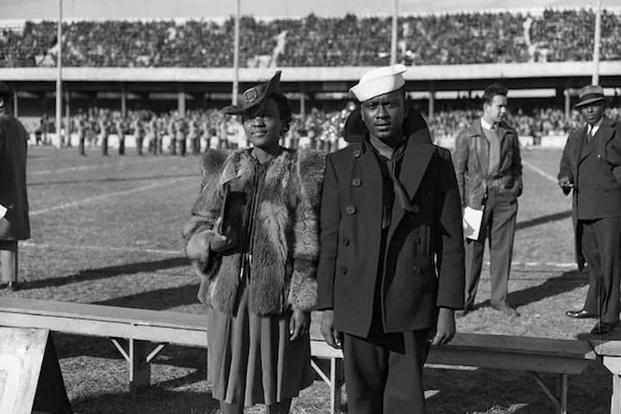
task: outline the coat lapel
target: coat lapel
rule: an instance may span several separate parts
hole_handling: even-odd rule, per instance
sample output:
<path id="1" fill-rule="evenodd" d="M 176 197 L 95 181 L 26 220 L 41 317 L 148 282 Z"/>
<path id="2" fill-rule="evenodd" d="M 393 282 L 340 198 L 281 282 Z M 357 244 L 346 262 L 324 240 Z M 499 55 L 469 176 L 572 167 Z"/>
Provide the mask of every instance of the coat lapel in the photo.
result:
<path id="1" fill-rule="evenodd" d="M 479 145 L 476 146 L 477 152 L 476 152 L 480 170 L 481 174 L 486 175 L 488 171 L 489 167 L 489 143 L 483 131 L 482 126 L 480 120 L 476 125 L 475 130 L 479 137 L 478 142 Z M 476 139 L 474 136 L 470 139 Z"/>
<path id="2" fill-rule="evenodd" d="M 379 221 L 381 224 L 383 187 L 382 174 L 376 157 L 372 150 L 367 142 L 359 143 L 359 149 L 354 149 L 353 153 L 352 174 L 351 173 L 352 180 L 356 178 L 358 174 L 362 174 L 362 180 L 365 184 L 365 194 L 371 195 L 369 199 L 364 201 L 370 203 L 372 207 L 371 211 L 375 212 L 374 216 L 380 217 Z M 351 183 L 347 186 L 351 189 Z"/>
<path id="3" fill-rule="evenodd" d="M 587 145 L 587 127 L 584 128 L 580 137 L 580 151 L 578 160 L 579 163 L 583 161 L 596 147 L 594 141 Z M 600 128 L 601 130 L 601 125 Z"/>
<path id="4" fill-rule="evenodd" d="M 432 145 L 428 130 L 426 129 L 420 129 L 410 136 L 405 151 L 401 165 L 399 180 L 403 185 L 407 193 L 409 200 L 413 201 L 422 181 L 429 163 L 436 148 Z M 393 204 L 391 224 L 388 236 L 389 241 L 406 212 L 396 202 Z M 416 208 L 420 206 L 415 206 L 415 213 L 417 213 Z"/>
<path id="5" fill-rule="evenodd" d="M 574 172 L 574 176 L 577 177 L 577 168 L 579 163 L 581 159 L 581 155 L 583 147 L 586 137 L 586 127 L 582 127 L 574 132 L 575 140 L 573 158 L 575 160 L 574 165 L 575 170 Z"/>
<path id="6" fill-rule="evenodd" d="M 598 141 L 602 143 L 603 147 L 605 148 L 610 140 L 613 138 L 615 130 L 614 127 L 614 123 L 610 119 L 605 117 L 602 122 L 598 131 L 596 135 L 598 135 Z"/>

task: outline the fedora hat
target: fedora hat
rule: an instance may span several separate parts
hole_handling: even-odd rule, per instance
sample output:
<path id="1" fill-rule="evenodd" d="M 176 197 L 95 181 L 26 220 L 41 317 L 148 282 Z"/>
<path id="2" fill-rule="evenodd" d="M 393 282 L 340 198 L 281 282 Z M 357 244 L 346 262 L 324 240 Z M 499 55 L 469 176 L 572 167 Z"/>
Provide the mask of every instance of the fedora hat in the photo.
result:
<path id="1" fill-rule="evenodd" d="M 580 108 L 601 101 L 605 101 L 604 91 L 602 87 L 598 85 L 587 85 L 579 90 L 579 102 L 573 107 Z"/>
<path id="2" fill-rule="evenodd" d="M 239 115 L 256 106 L 264 102 L 265 98 L 273 94 L 281 94 L 280 85 L 280 81 L 281 71 L 279 70 L 269 80 L 254 86 L 244 91 L 241 95 L 239 100 L 241 103 L 237 105 L 232 105 L 222 108 L 223 113 L 231 115 Z"/>

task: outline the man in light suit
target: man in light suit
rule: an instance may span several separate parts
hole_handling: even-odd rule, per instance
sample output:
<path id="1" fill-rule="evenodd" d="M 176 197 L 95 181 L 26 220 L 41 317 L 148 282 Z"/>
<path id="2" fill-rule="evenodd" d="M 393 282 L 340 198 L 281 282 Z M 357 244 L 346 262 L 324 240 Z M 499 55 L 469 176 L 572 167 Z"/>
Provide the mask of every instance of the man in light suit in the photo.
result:
<path id="1" fill-rule="evenodd" d="M 7 286 L 12 290 L 18 290 L 18 240 L 24 240 L 30 238 L 29 210 L 26 183 L 26 168 L 28 135 L 20 121 L 13 116 L 9 109 L 12 91 L 5 83 L 0 82 L 0 163 L 1 167 L 0 172 L 0 271 L 2 275 L 2 284 Z"/>
<path id="2" fill-rule="evenodd" d="M 604 113 L 605 101 L 603 89 L 596 85 L 588 85 L 579 91 L 579 103 L 574 106 L 581 110 L 586 123 L 581 127 L 570 131 L 563 153 L 558 176 L 559 184 L 566 195 L 573 191 L 573 219 L 575 234 L 576 262 L 581 270 L 586 262 L 589 275 L 589 287 L 583 309 L 566 311 L 566 316 L 574 318 L 598 318 L 599 320 L 590 333 L 598 335 L 606 334 L 613 330 L 618 321 L 619 311 L 621 268 L 621 249 L 619 244 L 621 240 L 621 123 L 606 117 Z"/>
<path id="3" fill-rule="evenodd" d="M 464 314 L 473 310 L 482 267 L 486 239 L 490 240 L 490 254 L 491 307 L 511 317 L 516 317 L 520 314 L 507 301 L 509 279 L 518 206 L 517 198 L 522 194 L 522 165 L 517 131 L 505 122 L 507 103 L 507 88 L 498 84 L 492 84 L 486 88 L 483 97 L 483 116 L 469 128 L 460 133 L 456 139 L 456 147 L 454 156 L 455 170 L 464 208 L 483 210 L 479 234 L 466 241 L 466 296 Z"/>

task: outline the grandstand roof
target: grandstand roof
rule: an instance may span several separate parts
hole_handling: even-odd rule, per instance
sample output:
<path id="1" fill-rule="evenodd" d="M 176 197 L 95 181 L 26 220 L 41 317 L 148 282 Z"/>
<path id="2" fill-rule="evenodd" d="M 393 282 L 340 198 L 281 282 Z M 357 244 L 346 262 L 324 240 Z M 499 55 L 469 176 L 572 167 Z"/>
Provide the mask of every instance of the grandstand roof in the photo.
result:
<path id="1" fill-rule="evenodd" d="M 227 0 L 103 0 L 64 0 L 64 18 L 90 18 L 94 19 L 111 18 L 175 18 L 179 17 L 192 18 L 228 16 L 235 13 L 235 2 Z M 259 1 L 241 0 L 242 13 L 259 17 L 304 16 L 310 13 L 323 16 L 340 16 L 350 12 L 359 16 L 391 14 L 392 3 L 381 0 L 341 0 L 336 2 L 332 0 L 316 0 L 312 2 L 306 2 L 295 0 L 265 0 Z M 420 14 L 465 11 L 485 11 L 514 10 L 535 12 L 547 7 L 556 8 L 573 8 L 592 7 L 595 3 L 591 0 L 504 0 L 500 9 L 497 0 L 436 0 L 432 2 L 424 0 L 399 0 L 399 11 L 404 14 Z M 57 15 L 57 2 L 46 0 L 20 0 L 3 5 L 2 19 L 54 19 Z M 604 7 L 611 9 L 621 8 L 621 0 L 603 0 Z"/>
<path id="2" fill-rule="evenodd" d="M 592 62 L 556 62 L 552 63 L 523 63 L 471 65 L 413 66 L 404 74 L 407 84 L 407 89 L 412 91 L 447 90 L 453 91 L 482 89 L 491 82 L 500 80 L 513 89 L 560 88 L 575 88 L 589 83 L 592 72 Z M 120 84 L 131 85 L 130 90 L 153 91 L 177 91 L 180 84 L 189 92 L 229 92 L 234 73 L 232 68 L 73 68 L 63 68 L 63 80 L 73 90 L 118 90 Z M 285 91 L 328 92 L 346 92 L 370 67 L 283 67 L 282 83 Z M 0 68 L 0 79 L 14 83 L 21 91 L 53 90 L 57 72 L 56 68 Z M 600 63 L 600 85 L 608 87 L 618 87 L 621 83 L 621 61 L 605 61 Z M 240 70 L 240 81 L 243 85 L 269 78 L 277 68 L 254 69 L 244 68 Z"/>

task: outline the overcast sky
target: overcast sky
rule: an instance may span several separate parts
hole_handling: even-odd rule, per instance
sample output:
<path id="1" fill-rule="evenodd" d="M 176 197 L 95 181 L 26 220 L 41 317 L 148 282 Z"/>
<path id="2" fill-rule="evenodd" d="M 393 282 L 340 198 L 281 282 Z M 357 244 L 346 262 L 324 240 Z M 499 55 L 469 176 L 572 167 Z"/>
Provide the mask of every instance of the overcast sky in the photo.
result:
<path id="1" fill-rule="evenodd" d="M 235 0 L 62 0 L 64 18 L 192 18 L 227 17 L 235 12 Z M 318 15 L 339 16 L 349 12 L 359 15 L 391 14 L 393 0 L 240 0 L 242 14 L 267 17 L 296 16 L 305 16 L 312 12 Z M 400 13 L 409 14 L 466 10 L 539 10 L 546 7 L 588 7 L 598 4 L 596 0 L 433 0 L 399 0 Z M 58 12 L 58 0 L 0 0 L 0 20 L 56 18 Z M 619 9 L 621 5 L 621 0 L 602 0 L 604 7 Z"/>

